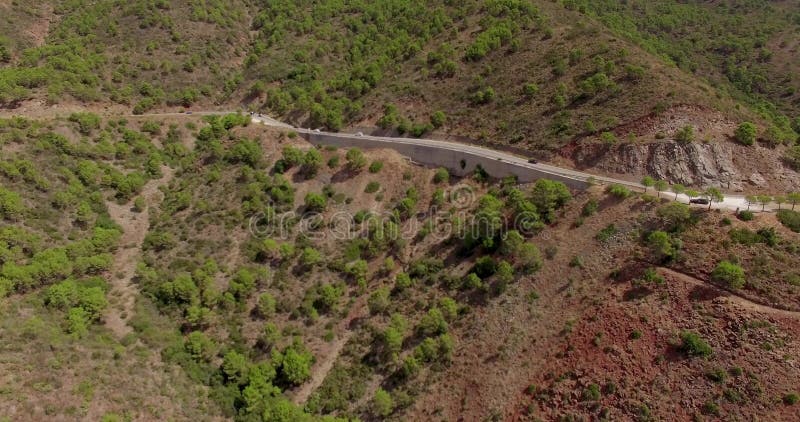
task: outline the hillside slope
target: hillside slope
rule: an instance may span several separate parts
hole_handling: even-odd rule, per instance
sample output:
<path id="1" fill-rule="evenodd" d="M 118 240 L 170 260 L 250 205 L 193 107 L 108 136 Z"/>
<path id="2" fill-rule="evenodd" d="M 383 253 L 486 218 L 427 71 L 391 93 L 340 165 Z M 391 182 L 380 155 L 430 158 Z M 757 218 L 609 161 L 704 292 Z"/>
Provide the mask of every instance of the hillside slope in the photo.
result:
<path id="1" fill-rule="evenodd" d="M 247 116 L 104 119 L 86 112 L 63 120 L 1 120 L 0 301 L 5 318 L 0 364 L 7 387 L 0 393 L 0 410 L 14 420 L 114 418 L 196 420 L 316 420 L 592 418 L 670 418 L 678 405 L 683 419 L 703 416 L 784 419 L 794 412 L 799 301 L 795 263 L 800 252 L 800 214 L 785 210 L 778 219 L 766 214 L 751 221 L 623 190 L 572 192 L 554 181 L 520 185 L 511 180 L 494 180 L 482 171 L 461 180 L 443 171 L 418 167 L 390 151 L 347 151 L 309 145 L 291 133 L 249 124 Z M 137 264 L 131 285 L 128 258 Z M 143 238 L 127 232 L 147 226 Z M 161 184 L 161 196 L 149 191 Z"/>

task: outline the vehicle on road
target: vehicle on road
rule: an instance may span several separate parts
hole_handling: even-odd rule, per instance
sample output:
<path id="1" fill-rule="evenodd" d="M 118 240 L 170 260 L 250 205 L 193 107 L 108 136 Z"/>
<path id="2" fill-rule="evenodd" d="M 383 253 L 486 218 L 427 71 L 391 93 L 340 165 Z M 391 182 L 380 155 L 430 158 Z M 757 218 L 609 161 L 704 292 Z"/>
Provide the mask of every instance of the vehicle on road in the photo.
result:
<path id="1" fill-rule="evenodd" d="M 528 159 L 528 163 L 535 164 L 539 163 L 537 162 L 539 161 L 533 158 L 529 158 L 531 159 Z"/>
<path id="2" fill-rule="evenodd" d="M 696 204 L 707 205 L 709 204 L 709 200 L 705 198 L 694 198 L 689 200 L 690 204 Z"/>
<path id="3" fill-rule="evenodd" d="M 363 137 L 363 133 L 361 132 L 357 132 L 356 135 L 357 136 L 361 137 L 362 135 Z"/>
<path id="4" fill-rule="evenodd" d="M 185 114 L 188 114 L 186 115 L 192 114 L 192 111 L 186 111 Z"/>

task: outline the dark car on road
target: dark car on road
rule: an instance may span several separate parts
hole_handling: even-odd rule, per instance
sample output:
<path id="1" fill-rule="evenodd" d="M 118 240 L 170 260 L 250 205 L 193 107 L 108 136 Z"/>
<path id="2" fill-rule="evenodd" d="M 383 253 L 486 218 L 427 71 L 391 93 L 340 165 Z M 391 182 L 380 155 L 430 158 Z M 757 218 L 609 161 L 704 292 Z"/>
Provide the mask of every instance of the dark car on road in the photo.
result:
<path id="1" fill-rule="evenodd" d="M 537 162 L 539 161 L 533 158 L 530 158 L 528 161 L 528 163 L 535 164 L 539 163 Z"/>
<path id="2" fill-rule="evenodd" d="M 689 201 L 692 204 L 696 204 L 707 205 L 709 204 L 709 200 L 705 198 L 694 198 Z"/>

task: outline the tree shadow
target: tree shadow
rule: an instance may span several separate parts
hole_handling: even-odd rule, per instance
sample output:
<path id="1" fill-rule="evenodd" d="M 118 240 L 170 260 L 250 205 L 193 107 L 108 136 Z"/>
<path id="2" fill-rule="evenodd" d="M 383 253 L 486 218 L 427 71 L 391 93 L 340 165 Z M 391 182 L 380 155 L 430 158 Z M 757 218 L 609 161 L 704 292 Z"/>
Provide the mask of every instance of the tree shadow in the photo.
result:
<path id="1" fill-rule="evenodd" d="M 714 287 L 702 285 L 698 285 L 691 289 L 689 293 L 689 299 L 692 301 L 710 301 L 715 299 L 726 295 L 718 289 Z"/>
<path id="2" fill-rule="evenodd" d="M 648 287 L 640 285 L 634 285 L 623 293 L 623 300 L 627 301 L 631 301 L 638 300 L 645 298 L 654 292 Z"/>

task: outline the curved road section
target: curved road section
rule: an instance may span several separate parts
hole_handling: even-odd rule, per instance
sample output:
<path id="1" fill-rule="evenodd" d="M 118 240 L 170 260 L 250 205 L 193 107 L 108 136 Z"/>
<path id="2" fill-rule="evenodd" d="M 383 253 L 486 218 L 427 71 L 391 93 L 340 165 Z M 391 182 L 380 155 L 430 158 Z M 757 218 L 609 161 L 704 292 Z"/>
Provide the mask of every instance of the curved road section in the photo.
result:
<path id="1" fill-rule="evenodd" d="M 592 184 L 619 184 L 634 190 L 647 191 L 645 187 L 638 183 L 588 173 L 537 162 L 529 162 L 527 158 L 474 145 L 430 139 L 385 137 L 346 133 L 336 133 L 295 127 L 262 114 L 251 114 L 253 122 L 269 126 L 290 129 L 303 135 L 313 143 L 343 146 L 357 146 L 367 148 L 386 148 L 393 149 L 415 161 L 428 165 L 447 167 L 459 175 L 463 175 L 474 169 L 474 163 L 480 164 L 489 174 L 502 176 L 513 174 L 525 182 L 541 178 L 549 178 L 561 181 L 574 188 L 583 189 Z M 749 204 L 743 195 L 725 195 L 721 202 L 711 202 L 710 208 L 728 210 L 748 210 L 759 213 L 762 209 L 760 204 Z M 676 195 L 670 192 L 661 192 L 665 198 L 689 204 L 691 198 L 684 194 Z M 195 114 L 205 115 L 235 113 L 226 111 L 195 112 Z M 773 203 L 765 207 L 765 211 L 773 211 L 778 209 Z M 159 115 L 184 115 L 187 113 L 164 113 Z M 466 166 L 464 161 L 470 161 L 473 166 Z M 699 207 L 708 207 L 708 205 L 695 205 Z M 656 194 L 655 190 L 650 188 L 651 193 Z"/>
<path id="2" fill-rule="evenodd" d="M 408 146 L 413 146 L 446 152 L 451 156 L 478 156 L 520 169 L 515 174 L 530 174 L 537 178 L 551 178 L 565 182 L 573 187 L 585 187 L 593 183 L 622 185 L 634 190 L 646 191 L 642 184 L 619 179 L 594 175 L 588 173 L 541 163 L 531 163 L 525 158 L 504 152 L 478 146 L 446 141 L 416 138 L 396 138 L 344 133 L 335 133 L 294 127 L 290 125 L 262 115 L 253 115 L 253 122 L 278 127 L 289 128 L 304 135 L 317 143 L 335 143 L 378 148 L 388 148 L 397 150 L 403 155 L 409 151 Z M 750 204 L 748 208 L 748 201 L 742 195 L 724 195 L 723 202 L 711 202 L 711 208 L 728 210 L 749 209 L 754 212 L 761 212 L 761 205 Z M 691 198 L 684 194 L 676 195 L 670 192 L 663 192 L 663 197 L 689 204 Z M 770 204 L 765 210 L 774 210 L 774 206 Z M 439 165 L 450 168 L 446 163 L 440 161 Z M 329 142 L 332 140 L 339 140 L 342 142 Z M 488 173 L 493 174 L 491 170 L 487 168 Z M 708 205 L 696 205 L 701 208 Z M 652 194 L 657 193 L 651 188 Z"/>

